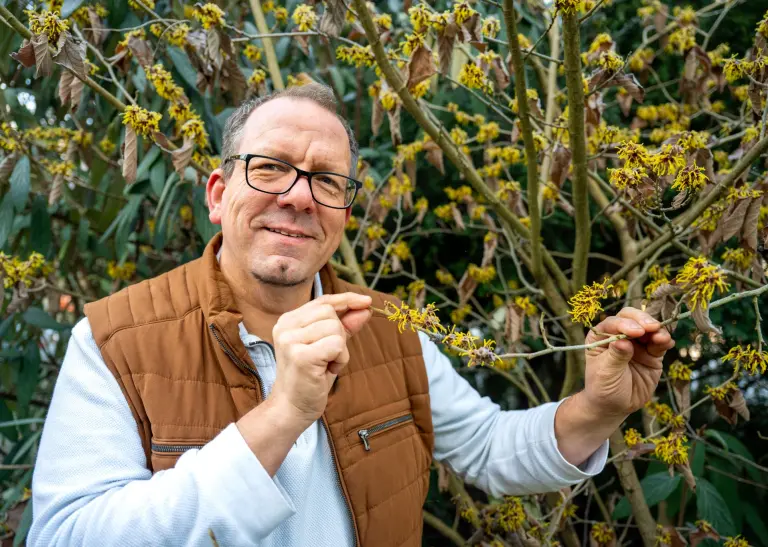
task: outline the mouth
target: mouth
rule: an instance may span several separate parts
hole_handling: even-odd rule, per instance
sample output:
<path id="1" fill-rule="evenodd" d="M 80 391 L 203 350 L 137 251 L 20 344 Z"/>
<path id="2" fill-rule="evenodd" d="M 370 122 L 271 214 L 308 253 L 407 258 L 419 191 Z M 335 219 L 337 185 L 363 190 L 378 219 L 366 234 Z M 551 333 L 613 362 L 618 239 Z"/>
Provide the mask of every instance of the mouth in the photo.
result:
<path id="1" fill-rule="evenodd" d="M 298 231 L 287 229 L 280 229 L 268 227 L 264 227 L 264 229 L 272 233 L 297 239 L 314 239 L 308 235 Z"/>

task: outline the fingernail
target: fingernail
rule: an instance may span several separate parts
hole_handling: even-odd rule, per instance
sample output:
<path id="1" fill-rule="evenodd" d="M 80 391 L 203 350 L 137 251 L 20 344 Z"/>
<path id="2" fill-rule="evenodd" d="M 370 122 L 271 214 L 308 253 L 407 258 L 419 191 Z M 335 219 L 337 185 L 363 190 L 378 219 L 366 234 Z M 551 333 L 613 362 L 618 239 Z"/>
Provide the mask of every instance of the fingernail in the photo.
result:
<path id="1" fill-rule="evenodd" d="M 658 321 L 654 319 L 650 318 L 643 319 L 643 321 L 644 324 L 649 324 L 649 325 L 658 323 Z"/>

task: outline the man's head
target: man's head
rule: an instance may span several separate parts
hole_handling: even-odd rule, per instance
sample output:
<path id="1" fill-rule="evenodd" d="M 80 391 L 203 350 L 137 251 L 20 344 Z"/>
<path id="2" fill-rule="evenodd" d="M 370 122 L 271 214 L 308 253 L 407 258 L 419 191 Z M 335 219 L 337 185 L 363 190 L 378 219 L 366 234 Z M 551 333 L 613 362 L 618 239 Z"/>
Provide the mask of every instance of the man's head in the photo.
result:
<path id="1" fill-rule="evenodd" d="M 314 275 L 328 260 L 339 245 L 351 209 L 334 209 L 321 205 L 314 200 L 306 177 L 301 177 L 287 193 L 277 195 L 263 192 L 250 187 L 246 179 L 246 162 L 240 159 L 225 161 L 235 154 L 256 154 L 274 157 L 305 171 L 324 171 L 354 176 L 357 161 L 358 147 L 349 126 L 336 112 L 336 103 L 331 89 L 319 84 L 296 87 L 244 103 L 228 119 L 224 129 L 222 153 L 223 166 L 213 172 L 207 183 L 207 196 L 211 222 L 222 226 L 225 250 L 229 256 L 228 260 L 261 282 L 276 286 L 294 286 L 310 281 Z"/>

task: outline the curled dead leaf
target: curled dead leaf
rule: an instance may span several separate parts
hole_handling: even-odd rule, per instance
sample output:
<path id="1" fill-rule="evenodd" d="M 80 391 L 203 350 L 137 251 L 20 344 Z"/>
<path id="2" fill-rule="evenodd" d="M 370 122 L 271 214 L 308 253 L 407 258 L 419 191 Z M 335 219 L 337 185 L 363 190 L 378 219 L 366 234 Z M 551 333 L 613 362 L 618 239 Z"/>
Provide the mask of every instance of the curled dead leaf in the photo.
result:
<path id="1" fill-rule="evenodd" d="M 30 67 L 35 65 L 35 52 L 33 43 L 25 38 L 17 52 L 11 52 L 10 56 L 25 67 Z"/>
<path id="2" fill-rule="evenodd" d="M 221 69 L 223 64 L 223 56 L 221 50 L 221 40 L 218 31 L 214 28 L 212 28 L 207 30 L 206 43 L 206 53 L 211 62 L 217 69 Z"/>
<path id="3" fill-rule="evenodd" d="M 60 76 L 58 90 L 60 102 L 65 105 L 69 102 L 71 95 L 71 85 L 72 81 L 75 77 L 73 73 L 67 70 L 62 70 Z"/>
<path id="4" fill-rule="evenodd" d="M 742 199 L 732 206 L 729 211 L 725 214 L 723 220 L 719 223 L 723 225 L 722 241 L 726 241 L 735 235 L 740 234 L 744 225 L 746 212 L 752 200 L 753 199 Z"/>
<path id="5" fill-rule="evenodd" d="M 185 138 L 182 146 L 171 153 L 173 166 L 181 179 L 183 179 L 185 170 L 191 160 L 194 144 L 193 140 L 189 138 Z"/>
<path id="6" fill-rule="evenodd" d="M 420 46 L 414 51 L 408 64 L 408 74 L 407 87 L 411 88 L 434 75 L 437 71 L 431 49 L 425 46 Z"/>
<path id="7" fill-rule="evenodd" d="M 47 34 L 34 35 L 31 42 L 32 43 L 34 50 L 35 63 L 36 67 L 35 77 L 46 77 L 51 74 L 53 65 L 51 54 L 49 48 L 48 38 Z"/>
<path id="8" fill-rule="evenodd" d="M 438 33 L 438 51 L 440 74 L 445 75 L 450 73 L 455 44 L 458 31 L 458 27 L 454 22 L 450 22 L 442 32 Z M 454 17 L 451 13 L 451 19 Z"/>
<path id="9" fill-rule="evenodd" d="M 325 0 L 325 10 L 321 18 L 319 25 L 319 31 L 334 37 L 339 36 L 340 32 L 343 27 L 345 21 L 346 7 L 343 0 Z"/>
<path id="10" fill-rule="evenodd" d="M 426 160 L 443 174 L 445 173 L 443 152 L 439 145 L 431 140 L 424 143 L 424 148 Z"/>
<path id="11" fill-rule="evenodd" d="M 85 62 L 85 43 L 75 38 L 67 32 L 62 34 L 59 40 L 61 46 L 58 52 L 53 58 L 54 62 L 70 70 L 79 78 L 83 80 L 87 78 L 87 72 Z"/>
<path id="12" fill-rule="evenodd" d="M 126 126 L 125 131 L 125 138 L 121 148 L 123 161 L 122 166 L 122 174 L 127 184 L 131 184 L 136 181 L 137 167 L 137 137 L 134 131 L 130 126 Z"/>
<path id="13" fill-rule="evenodd" d="M 392 140 L 394 146 L 397 146 L 402 143 L 400 120 L 401 106 L 398 102 L 393 109 L 386 111 L 390 126 L 390 132 Z"/>
<path id="14" fill-rule="evenodd" d="M 705 334 L 712 332 L 718 334 L 722 334 L 722 329 L 712 323 L 709 314 L 709 309 L 698 304 L 692 312 L 692 316 L 698 329 Z"/>
<path id="15" fill-rule="evenodd" d="M 741 238 L 749 249 L 754 252 L 757 251 L 758 231 L 758 222 L 760 214 L 761 204 L 761 200 L 756 198 L 751 201 L 751 202 L 746 211 L 741 234 Z"/>

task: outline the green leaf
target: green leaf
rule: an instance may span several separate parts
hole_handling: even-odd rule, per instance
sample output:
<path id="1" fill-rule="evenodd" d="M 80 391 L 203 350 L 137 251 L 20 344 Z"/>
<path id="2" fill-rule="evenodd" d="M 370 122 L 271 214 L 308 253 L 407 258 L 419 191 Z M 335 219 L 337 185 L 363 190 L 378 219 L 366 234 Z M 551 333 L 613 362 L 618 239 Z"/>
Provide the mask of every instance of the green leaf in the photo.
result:
<path id="1" fill-rule="evenodd" d="M 30 165 L 29 158 L 25 155 L 18 160 L 10 177 L 10 191 L 13 203 L 17 211 L 23 210 L 26 204 L 30 190 Z"/>
<path id="2" fill-rule="evenodd" d="M 160 148 L 157 146 L 152 146 L 143 158 L 138 167 L 137 170 L 136 180 L 137 182 L 149 177 L 149 172 L 150 168 L 153 164 L 160 154 Z"/>
<path id="3" fill-rule="evenodd" d="M 47 200 L 41 196 L 37 196 L 33 202 L 31 218 L 30 235 L 30 243 L 31 251 L 36 251 L 48 257 L 52 240 L 52 236 L 51 219 L 47 209 Z"/>
<path id="4" fill-rule="evenodd" d="M 84 0 L 64 0 L 61 12 L 61 18 L 67 18 L 78 9 Z"/>
<path id="5" fill-rule="evenodd" d="M 43 329 L 50 329 L 59 331 L 63 331 L 71 328 L 71 325 L 60 323 L 43 310 L 37 307 L 31 306 L 23 313 L 22 317 L 27 324 Z"/>
<path id="6" fill-rule="evenodd" d="M 678 474 L 671 478 L 667 472 L 649 475 L 641 480 L 641 485 L 645 499 L 649 507 L 653 507 L 661 501 L 665 500 L 678 486 L 682 477 Z M 613 518 L 617 519 L 626 518 L 631 514 L 631 505 L 625 495 L 616 506 L 613 513 Z"/>
<path id="7" fill-rule="evenodd" d="M 173 63 L 173 67 L 177 70 L 183 79 L 188 85 L 192 89 L 197 91 L 196 82 L 197 84 L 197 72 L 193 67 L 187 55 L 180 49 L 171 45 L 167 50 L 167 51 Z"/>
<path id="8" fill-rule="evenodd" d="M 33 505 L 30 499 L 26 506 L 14 535 L 13 547 L 17 547 L 23 544 L 31 526 L 33 513 L 32 510 Z"/>
<path id="9" fill-rule="evenodd" d="M 721 535 L 732 536 L 736 534 L 735 528 L 730 510 L 721 495 L 713 485 L 705 479 L 697 478 L 696 501 L 698 518 L 709 521 Z"/>
<path id="10" fill-rule="evenodd" d="M 18 377 L 16 388 L 18 407 L 19 414 L 27 414 L 27 410 L 38 382 L 40 367 L 40 359 L 39 350 L 36 344 L 29 344 L 22 361 L 23 364 Z"/>
<path id="11" fill-rule="evenodd" d="M 9 191 L 4 197 L 0 205 L 0 248 L 4 247 L 5 244 L 12 231 L 14 219 L 14 208 L 12 194 Z"/>
<path id="12" fill-rule="evenodd" d="M 165 162 L 161 160 L 154 163 L 150 171 L 149 178 L 152 189 L 156 196 L 160 196 L 164 188 L 166 180 L 166 166 Z"/>
<path id="13" fill-rule="evenodd" d="M 0 339 L 5 339 L 6 333 L 12 324 L 14 318 L 14 314 L 10 314 L 0 322 Z"/>
<path id="14" fill-rule="evenodd" d="M 742 508 L 744 512 L 745 519 L 756 535 L 762 543 L 763 547 L 768 547 L 768 529 L 765 524 L 764 519 L 753 505 L 748 503 L 744 503 Z"/>
<path id="15" fill-rule="evenodd" d="M 691 467 L 693 474 L 697 477 L 702 476 L 704 471 L 705 459 L 706 448 L 704 444 L 700 442 L 695 442 L 692 447 L 693 449 L 693 457 Z"/>
<path id="16" fill-rule="evenodd" d="M 44 423 L 44 418 L 24 418 L 10 421 L 0 422 L 0 429 L 12 427 L 17 427 L 21 425 L 40 424 Z"/>

